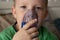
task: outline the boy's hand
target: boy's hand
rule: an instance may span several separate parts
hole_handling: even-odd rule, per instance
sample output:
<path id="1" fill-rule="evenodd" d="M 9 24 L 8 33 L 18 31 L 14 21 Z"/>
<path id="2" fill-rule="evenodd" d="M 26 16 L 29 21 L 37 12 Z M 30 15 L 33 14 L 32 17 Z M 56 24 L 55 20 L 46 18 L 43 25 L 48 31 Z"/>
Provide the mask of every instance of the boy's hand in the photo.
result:
<path id="1" fill-rule="evenodd" d="M 38 34 L 37 28 L 33 27 L 31 28 L 28 28 L 32 26 L 30 25 L 32 25 L 36 22 L 38 21 L 35 19 L 29 22 L 25 25 L 24 26 L 23 28 L 22 28 L 14 35 L 13 40 L 38 40 L 38 37 L 36 37 Z"/>

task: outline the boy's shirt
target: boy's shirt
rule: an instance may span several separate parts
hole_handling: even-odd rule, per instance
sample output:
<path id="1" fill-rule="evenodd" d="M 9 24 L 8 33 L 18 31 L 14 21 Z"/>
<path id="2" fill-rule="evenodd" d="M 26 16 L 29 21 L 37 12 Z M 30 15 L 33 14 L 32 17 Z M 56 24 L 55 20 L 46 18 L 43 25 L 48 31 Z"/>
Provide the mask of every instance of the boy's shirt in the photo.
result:
<path id="1" fill-rule="evenodd" d="M 52 33 L 48 31 L 45 27 L 41 27 L 38 31 L 39 31 L 39 35 L 38 36 L 39 40 L 58 40 L 57 36 L 56 36 Z M 0 40 L 12 40 L 13 37 L 16 32 L 16 31 L 13 26 L 11 26 L 7 28 L 1 32 L 0 33 Z"/>

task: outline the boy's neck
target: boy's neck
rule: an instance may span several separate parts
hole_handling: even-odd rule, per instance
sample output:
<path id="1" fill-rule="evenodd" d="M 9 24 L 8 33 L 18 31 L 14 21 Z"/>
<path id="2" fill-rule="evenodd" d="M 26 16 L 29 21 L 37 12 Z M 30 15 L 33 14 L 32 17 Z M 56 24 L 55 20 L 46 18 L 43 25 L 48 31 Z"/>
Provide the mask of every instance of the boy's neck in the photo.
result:
<path id="1" fill-rule="evenodd" d="M 13 25 L 13 29 L 14 28 L 16 32 L 19 31 L 19 27 L 17 23 L 17 22 Z"/>
<path id="2" fill-rule="evenodd" d="M 15 27 L 17 31 L 19 31 L 19 27 L 17 23 Z"/>

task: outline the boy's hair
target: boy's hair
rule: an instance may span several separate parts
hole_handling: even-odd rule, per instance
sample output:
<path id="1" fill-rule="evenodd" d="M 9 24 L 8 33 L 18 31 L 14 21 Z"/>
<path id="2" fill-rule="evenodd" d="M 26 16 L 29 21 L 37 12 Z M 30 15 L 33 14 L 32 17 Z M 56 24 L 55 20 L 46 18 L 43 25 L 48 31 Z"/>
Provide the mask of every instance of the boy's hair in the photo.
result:
<path id="1" fill-rule="evenodd" d="M 48 4 L 48 0 L 43 0 L 43 3 L 44 1 L 46 8 Z M 15 3 L 16 0 L 12 0 L 14 1 L 14 6 L 16 2 Z"/>

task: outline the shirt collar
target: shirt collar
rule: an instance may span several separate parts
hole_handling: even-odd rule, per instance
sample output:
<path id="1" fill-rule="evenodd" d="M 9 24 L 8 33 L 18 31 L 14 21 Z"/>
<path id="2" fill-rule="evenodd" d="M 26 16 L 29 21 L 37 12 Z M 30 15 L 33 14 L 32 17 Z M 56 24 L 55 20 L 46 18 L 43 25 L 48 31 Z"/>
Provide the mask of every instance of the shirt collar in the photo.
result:
<path id="1" fill-rule="evenodd" d="M 17 22 L 16 21 L 13 25 L 14 30 L 17 32 L 16 27 Z"/>

